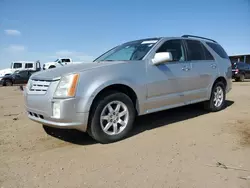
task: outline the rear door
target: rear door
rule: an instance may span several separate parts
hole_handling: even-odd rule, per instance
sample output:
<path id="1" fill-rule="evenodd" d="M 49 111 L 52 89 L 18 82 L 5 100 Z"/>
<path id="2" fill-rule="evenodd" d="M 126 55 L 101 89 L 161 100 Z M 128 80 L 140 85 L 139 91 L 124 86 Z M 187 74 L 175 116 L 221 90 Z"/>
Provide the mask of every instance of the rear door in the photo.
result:
<path id="1" fill-rule="evenodd" d="M 190 88 L 191 86 L 192 90 L 184 96 L 186 103 L 192 103 L 201 101 L 206 100 L 210 91 L 209 89 L 211 84 L 215 78 L 218 74 L 218 67 L 217 63 L 212 55 L 209 51 L 204 45 L 204 44 L 197 40 L 191 40 L 187 39 L 185 40 L 188 53 L 188 59 L 191 65 L 190 64 L 192 71 L 192 79 L 190 83 Z"/>

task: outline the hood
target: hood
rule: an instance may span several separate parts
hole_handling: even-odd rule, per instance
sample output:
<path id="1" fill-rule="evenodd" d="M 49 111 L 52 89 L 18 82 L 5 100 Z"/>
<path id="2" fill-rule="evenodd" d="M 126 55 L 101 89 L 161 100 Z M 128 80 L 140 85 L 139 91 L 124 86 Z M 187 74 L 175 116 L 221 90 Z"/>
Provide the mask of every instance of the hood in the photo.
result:
<path id="1" fill-rule="evenodd" d="M 105 66 L 109 66 L 122 63 L 125 63 L 125 61 L 114 61 L 110 62 L 104 61 L 106 62 L 95 62 L 85 63 L 73 64 L 61 67 L 45 70 L 43 70 L 33 74 L 31 77 L 31 79 L 45 80 L 56 80 L 60 77 L 67 74 L 81 72 L 86 71 L 91 69 Z"/>
<path id="2" fill-rule="evenodd" d="M 2 77 L 2 79 L 13 78 L 13 74 L 9 74 L 11 75 L 6 75 Z"/>
<path id="3" fill-rule="evenodd" d="M 8 68 L 6 69 L 4 69 L 0 70 L 0 77 L 6 76 L 4 75 L 6 74 L 12 74 L 12 72 L 13 74 L 12 69 Z"/>

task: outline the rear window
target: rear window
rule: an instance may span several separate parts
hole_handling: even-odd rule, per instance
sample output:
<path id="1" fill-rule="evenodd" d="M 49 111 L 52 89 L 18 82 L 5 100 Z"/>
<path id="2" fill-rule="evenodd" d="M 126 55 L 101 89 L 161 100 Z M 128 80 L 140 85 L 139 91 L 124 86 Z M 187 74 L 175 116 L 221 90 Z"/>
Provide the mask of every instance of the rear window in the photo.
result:
<path id="1" fill-rule="evenodd" d="M 223 48 L 218 44 L 209 42 L 206 42 L 206 44 L 214 50 L 220 57 L 225 59 L 229 59 L 228 55 L 227 54 Z"/>
<path id="2" fill-rule="evenodd" d="M 233 69 L 248 69 L 249 65 L 245 63 L 233 63 L 232 66 Z"/>

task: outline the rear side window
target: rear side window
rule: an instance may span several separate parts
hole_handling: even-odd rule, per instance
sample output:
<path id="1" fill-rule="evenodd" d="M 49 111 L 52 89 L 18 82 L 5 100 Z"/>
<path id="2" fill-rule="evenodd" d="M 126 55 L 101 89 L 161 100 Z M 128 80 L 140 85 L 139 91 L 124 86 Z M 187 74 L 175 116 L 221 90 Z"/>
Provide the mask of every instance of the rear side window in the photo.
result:
<path id="1" fill-rule="evenodd" d="M 203 44 L 200 44 L 204 47 L 203 48 L 205 55 L 206 60 L 214 60 L 214 57 L 212 55 Z"/>
<path id="2" fill-rule="evenodd" d="M 62 59 L 62 62 L 70 62 L 70 59 Z"/>
<path id="3" fill-rule="evenodd" d="M 218 44 L 209 42 L 206 42 L 206 44 L 214 50 L 220 57 L 225 59 L 229 59 L 228 55 L 227 54 L 223 48 Z"/>
<path id="4" fill-rule="evenodd" d="M 31 63 L 26 63 L 25 66 L 25 68 L 33 68 L 33 64 Z"/>
<path id="5" fill-rule="evenodd" d="M 14 69 L 21 68 L 22 68 L 22 63 L 14 63 L 13 67 Z"/>
<path id="6" fill-rule="evenodd" d="M 199 41 L 191 40 L 186 40 L 187 45 L 188 49 L 188 52 L 189 60 L 206 60 L 206 59 L 203 49 L 204 48 L 200 42 Z"/>

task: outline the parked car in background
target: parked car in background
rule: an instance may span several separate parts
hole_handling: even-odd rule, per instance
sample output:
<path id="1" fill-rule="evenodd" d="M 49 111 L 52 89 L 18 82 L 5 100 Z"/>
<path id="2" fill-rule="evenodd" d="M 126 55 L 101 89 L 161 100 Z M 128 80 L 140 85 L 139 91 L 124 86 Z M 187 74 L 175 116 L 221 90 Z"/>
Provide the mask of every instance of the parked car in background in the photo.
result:
<path id="1" fill-rule="evenodd" d="M 58 59 L 57 59 L 53 62 L 48 62 L 43 64 L 43 70 L 50 69 L 63 66 L 68 65 L 81 63 L 83 62 L 76 62 L 71 60 L 73 59 L 69 58 L 60 58 Z"/>
<path id="2" fill-rule="evenodd" d="M 37 72 L 38 71 L 30 70 L 19 70 L 13 73 L 14 74 L 7 75 L 2 78 L 0 82 L 2 86 L 11 86 L 17 84 L 26 84 L 28 81 L 30 77 L 33 73 Z"/>
<path id="3" fill-rule="evenodd" d="M 247 64 L 243 62 L 236 62 L 232 64 L 232 78 L 236 80 L 234 81 L 244 81 L 245 79 L 249 79 L 250 77 L 250 64 Z"/>
<path id="4" fill-rule="evenodd" d="M 230 91 L 232 86 L 231 75 L 232 77 L 231 63 L 227 54 L 221 46 L 215 40 L 195 36 L 185 35 L 181 37 L 155 38 L 144 39 L 128 42 L 118 46 L 110 50 L 99 57 L 91 63 L 84 63 L 37 73 L 31 77 L 24 92 L 26 110 L 29 118 L 32 120 L 51 127 L 77 129 L 86 132 L 96 140 L 102 143 L 108 143 L 120 140 L 127 136 L 133 125 L 136 116 L 147 114 L 181 106 L 202 102 L 207 110 L 214 112 L 222 110 L 225 104 L 226 93 Z"/>
<path id="5" fill-rule="evenodd" d="M 34 61 L 36 62 L 30 61 L 14 61 L 16 62 L 12 62 L 10 68 L 0 70 L 0 82 L 1 80 L 4 76 L 13 74 L 15 71 L 22 70 L 30 70 L 37 71 L 41 70 L 41 66 L 40 61 Z"/>

